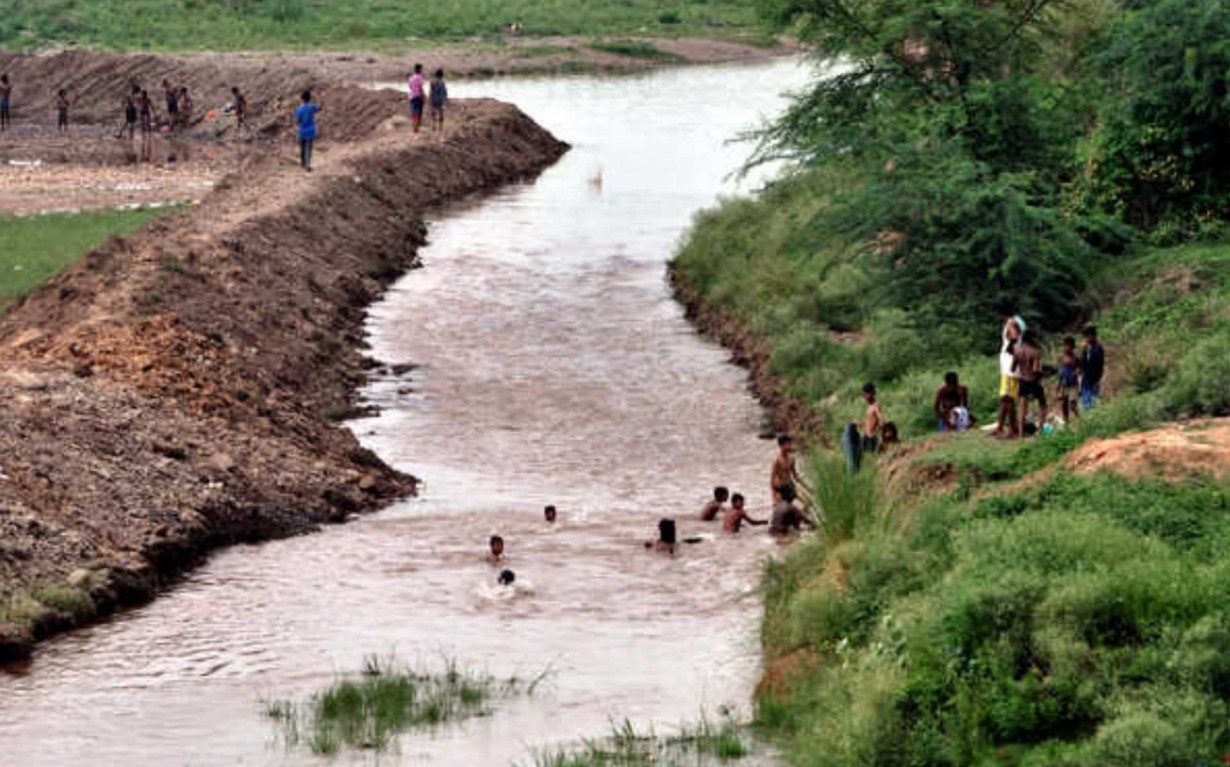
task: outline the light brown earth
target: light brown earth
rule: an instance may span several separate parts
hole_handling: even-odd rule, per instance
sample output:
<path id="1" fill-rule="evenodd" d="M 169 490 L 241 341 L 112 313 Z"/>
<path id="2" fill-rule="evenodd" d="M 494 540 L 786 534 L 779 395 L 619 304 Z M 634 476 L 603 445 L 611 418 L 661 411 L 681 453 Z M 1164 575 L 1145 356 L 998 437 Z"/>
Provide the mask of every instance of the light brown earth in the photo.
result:
<path id="1" fill-rule="evenodd" d="M 254 136 L 235 139 L 232 131 L 197 125 L 181 138 L 198 160 L 127 169 L 102 159 L 93 180 L 103 183 L 158 183 L 176 193 L 191 189 L 201 202 L 100 247 L 0 316 L 0 659 L 24 656 L 34 640 L 152 596 L 160 586 L 217 545 L 291 534 L 377 507 L 414 490 L 414 484 L 364 448 L 336 421 L 355 412 L 354 391 L 368 375 L 403 376 L 411 360 L 370 361 L 361 355 L 364 309 L 390 281 L 415 264 L 424 211 L 472 193 L 535 175 L 567 149 L 512 106 L 490 101 L 454 102 L 441 140 L 409 135 L 400 95 L 313 80 L 325 105 L 315 173 L 299 170 L 287 111 L 301 81 L 273 71 L 247 85 L 257 106 Z M 152 58 L 88 57 L 99 92 L 136 74 L 149 81 L 163 73 Z M 101 98 L 81 101 L 82 133 L 105 133 L 108 102 Z M 228 83 L 230 76 L 184 70 L 175 74 L 210 94 L 210 80 Z M 0 65 L 25 77 L 48 64 L 9 60 Z M 92 150 L 66 148 L 66 160 L 89 163 Z M 21 139 L 0 144 L 0 155 L 21 149 Z M 212 191 L 190 185 L 205 176 L 217 180 Z M 100 136 L 97 156 L 109 157 L 110 138 Z M 49 172 L 71 173 L 61 162 Z"/>
<path id="2" fill-rule="evenodd" d="M 1230 478 L 1230 419 L 1171 424 L 1158 429 L 1121 435 L 1113 438 L 1087 442 L 1067 457 L 1063 464 L 1065 468 L 1080 474 L 1107 471 L 1129 478 L 1158 478 L 1180 480 L 1195 475 L 1207 475 L 1219 479 Z"/>

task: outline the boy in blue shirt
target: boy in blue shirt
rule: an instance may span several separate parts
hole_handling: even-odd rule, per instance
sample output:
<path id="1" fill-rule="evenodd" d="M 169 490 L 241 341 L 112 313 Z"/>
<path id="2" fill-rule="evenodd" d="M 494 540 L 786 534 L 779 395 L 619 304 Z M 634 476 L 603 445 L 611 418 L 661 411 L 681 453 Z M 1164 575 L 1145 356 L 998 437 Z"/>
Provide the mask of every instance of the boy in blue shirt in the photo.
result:
<path id="1" fill-rule="evenodd" d="M 313 102 L 310 90 L 305 90 L 301 95 L 301 105 L 294 111 L 295 120 L 299 127 L 300 156 L 301 166 L 310 173 L 313 144 L 317 136 L 316 114 L 321 110 L 321 106 Z"/>

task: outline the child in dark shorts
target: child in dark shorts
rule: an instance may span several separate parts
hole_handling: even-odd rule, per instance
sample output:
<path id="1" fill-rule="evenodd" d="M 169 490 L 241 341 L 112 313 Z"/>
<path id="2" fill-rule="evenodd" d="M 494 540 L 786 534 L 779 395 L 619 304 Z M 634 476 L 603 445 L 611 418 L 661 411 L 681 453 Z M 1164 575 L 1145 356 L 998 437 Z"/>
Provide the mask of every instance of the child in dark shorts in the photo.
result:
<path id="1" fill-rule="evenodd" d="M 1018 423 L 1018 436 L 1025 437 L 1025 426 L 1030 400 L 1035 400 L 1039 406 L 1039 427 L 1046 422 L 1047 414 L 1047 402 L 1042 380 L 1041 355 L 1037 345 L 1036 334 L 1031 330 L 1026 330 L 1014 354 L 1014 370 L 1018 379 L 1018 392 L 1020 411 Z"/>
<path id="2" fill-rule="evenodd" d="M 1079 409 L 1080 385 L 1080 360 L 1076 352 L 1074 337 L 1068 336 L 1063 339 L 1063 348 L 1061 356 L 1057 389 L 1057 395 L 1061 408 L 1063 420 L 1065 424 L 1078 415 Z"/>
<path id="3" fill-rule="evenodd" d="M 69 119 L 68 115 L 71 104 L 65 89 L 60 89 L 57 94 L 55 103 L 57 112 L 57 127 L 60 133 L 67 132 Z"/>

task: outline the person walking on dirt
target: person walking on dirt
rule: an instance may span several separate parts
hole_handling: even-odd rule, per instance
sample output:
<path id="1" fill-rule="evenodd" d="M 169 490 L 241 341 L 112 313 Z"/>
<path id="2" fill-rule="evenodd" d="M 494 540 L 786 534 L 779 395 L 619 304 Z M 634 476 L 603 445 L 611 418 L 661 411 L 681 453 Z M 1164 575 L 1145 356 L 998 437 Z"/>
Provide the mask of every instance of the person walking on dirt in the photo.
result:
<path id="1" fill-rule="evenodd" d="M 448 91 L 444 79 L 444 69 L 437 69 L 430 84 L 430 109 L 429 114 L 431 130 L 442 137 L 444 125 L 444 110 L 448 100 Z"/>
<path id="2" fill-rule="evenodd" d="M 7 73 L 0 74 L 0 131 L 9 129 L 11 122 L 11 101 L 12 87 Z"/>
<path id="3" fill-rule="evenodd" d="M 66 133 L 68 129 L 69 117 L 69 110 L 71 102 L 65 89 L 60 89 L 57 94 L 55 105 L 57 112 L 57 128 L 59 133 Z"/>
<path id="4" fill-rule="evenodd" d="M 237 86 L 232 86 L 231 91 L 233 98 L 233 107 L 236 120 L 236 129 L 242 129 L 246 127 L 247 109 L 247 99 Z"/>
<path id="5" fill-rule="evenodd" d="M 125 131 L 130 141 L 134 138 L 136 126 L 138 119 L 138 108 L 136 102 L 131 94 L 127 94 L 123 97 L 122 106 L 124 117 L 118 132 L 116 138 L 123 138 Z"/>
<path id="6" fill-rule="evenodd" d="M 168 79 L 164 79 L 162 83 L 165 93 L 165 99 L 167 110 L 168 122 L 169 128 L 173 131 L 176 127 L 179 120 L 180 106 L 179 102 L 180 96 L 179 88 L 174 87 Z"/>
<path id="7" fill-rule="evenodd" d="M 142 88 L 136 100 L 138 110 L 141 135 L 141 155 L 143 159 L 149 160 L 152 153 L 153 133 L 156 116 L 152 101 L 147 91 Z"/>
<path id="8" fill-rule="evenodd" d="M 307 173 L 312 171 L 311 162 L 314 142 L 317 136 L 316 115 L 321 109 L 320 105 L 313 102 L 310 90 L 305 90 L 301 95 L 301 103 L 295 112 L 295 120 L 299 127 L 300 159 L 301 165 Z"/>
<path id="9" fill-rule="evenodd" d="M 181 123 L 186 129 L 191 121 L 194 108 L 194 102 L 189 94 L 188 87 L 181 87 L 179 91 L 179 106 L 181 118 Z"/>
<path id="10" fill-rule="evenodd" d="M 424 80 L 422 64 L 415 63 L 412 74 L 408 77 L 408 87 L 409 109 L 413 133 L 417 134 L 420 128 L 425 100 L 424 95 Z"/>

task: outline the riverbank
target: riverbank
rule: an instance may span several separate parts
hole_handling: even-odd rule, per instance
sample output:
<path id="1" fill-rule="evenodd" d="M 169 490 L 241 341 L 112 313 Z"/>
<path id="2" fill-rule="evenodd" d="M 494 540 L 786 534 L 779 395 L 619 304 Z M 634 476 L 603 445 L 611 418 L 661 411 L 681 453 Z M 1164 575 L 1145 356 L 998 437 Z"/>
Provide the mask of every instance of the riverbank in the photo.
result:
<path id="1" fill-rule="evenodd" d="M 400 96 L 343 86 L 322 87 L 324 136 L 314 174 L 305 174 L 294 161 L 285 116 L 268 107 L 259 151 L 248 152 L 198 204 L 93 250 L 79 264 L 14 304 L 0 320 L 0 411 L 6 424 L 0 445 L 0 659 L 27 656 L 34 641 L 142 601 L 217 546 L 293 534 L 375 508 L 413 491 L 416 481 L 389 468 L 337 422 L 356 411 L 353 391 L 372 374 L 397 379 L 413 365 L 413 360 L 367 360 L 361 352 L 364 309 L 393 279 L 416 263 L 416 250 L 425 240 L 422 211 L 485 189 L 531 177 L 558 158 L 567 148 L 511 106 L 489 101 L 457 101 L 443 141 L 410 138 Z M 266 77 L 280 81 L 286 104 L 294 94 L 278 72 Z M 103 109 L 102 95 L 82 110 Z"/>

